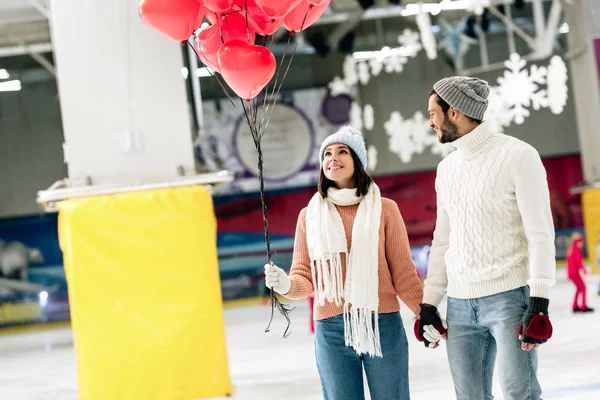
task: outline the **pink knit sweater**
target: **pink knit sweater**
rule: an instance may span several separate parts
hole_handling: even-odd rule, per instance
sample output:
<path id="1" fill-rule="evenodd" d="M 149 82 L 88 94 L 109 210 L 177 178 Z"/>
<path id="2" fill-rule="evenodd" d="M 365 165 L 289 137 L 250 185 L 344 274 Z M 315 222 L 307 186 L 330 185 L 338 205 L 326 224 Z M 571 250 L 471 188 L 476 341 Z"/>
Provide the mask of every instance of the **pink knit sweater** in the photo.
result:
<path id="1" fill-rule="evenodd" d="M 423 284 L 417 275 L 410 251 L 409 243 L 405 225 L 397 205 L 394 201 L 382 197 L 382 212 L 379 233 L 379 246 L 378 250 L 379 266 L 379 313 L 387 313 L 399 311 L 400 307 L 397 296 L 418 316 L 423 294 Z M 306 207 L 300 213 L 297 224 L 292 267 L 290 272 L 291 290 L 284 296 L 293 300 L 307 298 L 314 292 L 306 234 Z M 352 227 L 358 208 L 357 204 L 349 206 L 336 206 L 343 223 L 349 250 L 352 242 Z M 315 303 L 314 319 L 320 320 L 344 313 L 342 307 L 326 301 L 322 307 Z M 345 280 L 346 259 L 342 254 L 342 272 Z"/>

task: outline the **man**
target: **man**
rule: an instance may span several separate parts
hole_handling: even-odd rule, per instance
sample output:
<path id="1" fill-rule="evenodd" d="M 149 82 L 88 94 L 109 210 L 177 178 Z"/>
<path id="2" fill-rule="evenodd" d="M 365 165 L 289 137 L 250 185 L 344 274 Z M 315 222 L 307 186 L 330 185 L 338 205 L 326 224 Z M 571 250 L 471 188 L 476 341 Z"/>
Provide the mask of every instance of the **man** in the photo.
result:
<path id="1" fill-rule="evenodd" d="M 513 137 L 489 131 L 483 121 L 490 89 L 486 81 L 475 78 L 458 76 L 443 79 L 434 84 L 429 100 L 430 127 L 436 130 L 440 142 L 453 144 L 457 149 L 439 164 L 436 177 L 437 219 L 429 262 L 420 317 L 415 326 L 417 337 L 429 347 L 436 348 L 441 338 L 447 339 L 447 351 L 457 399 L 492 399 L 492 380 L 495 363 L 498 357 L 500 385 L 506 400 L 540 399 L 541 389 L 537 377 L 537 348 L 551 337 L 552 327 L 548 317 L 549 289 L 555 282 L 555 258 L 554 233 L 546 174 L 538 152 L 531 146 Z M 447 329 L 436 310 L 446 291 L 448 296 L 447 313 Z"/>

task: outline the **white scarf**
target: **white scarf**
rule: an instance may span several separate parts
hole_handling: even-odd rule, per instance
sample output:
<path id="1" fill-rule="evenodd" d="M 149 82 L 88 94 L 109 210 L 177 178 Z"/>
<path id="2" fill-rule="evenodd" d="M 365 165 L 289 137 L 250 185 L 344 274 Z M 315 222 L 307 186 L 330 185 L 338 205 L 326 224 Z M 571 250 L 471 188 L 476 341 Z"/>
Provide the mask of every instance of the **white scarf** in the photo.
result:
<path id="1" fill-rule="evenodd" d="M 325 300 L 344 306 L 345 346 L 352 346 L 358 354 L 382 357 L 379 334 L 378 313 L 379 300 L 378 291 L 378 257 L 379 231 L 382 206 L 380 191 L 374 181 L 370 186 L 365 197 L 356 197 L 356 189 L 341 189 L 329 188 L 326 200 L 317 192 L 308 204 L 306 219 L 308 249 L 311 262 L 312 276 L 315 293 L 315 301 L 320 305 L 324 305 Z M 352 228 L 352 242 L 349 255 L 343 223 L 335 205 L 346 206 L 360 203 Z M 342 283 L 342 266 L 341 253 L 346 254 L 346 281 Z M 374 318 L 374 329 L 370 319 L 372 314 Z"/>

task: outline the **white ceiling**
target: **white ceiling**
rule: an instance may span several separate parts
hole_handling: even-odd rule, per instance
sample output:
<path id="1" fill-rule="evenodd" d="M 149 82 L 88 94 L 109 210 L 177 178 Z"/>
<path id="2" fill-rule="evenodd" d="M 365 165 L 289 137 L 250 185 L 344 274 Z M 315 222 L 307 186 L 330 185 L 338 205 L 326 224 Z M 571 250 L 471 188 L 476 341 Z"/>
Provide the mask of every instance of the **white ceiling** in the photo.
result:
<path id="1" fill-rule="evenodd" d="M 50 36 L 48 20 L 44 14 L 44 10 L 48 10 L 48 0 L 0 0 L 0 50 L 5 49 L 0 54 L 9 55 L 13 52 L 9 48 L 26 44 L 50 43 Z M 327 15 L 353 14 L 361 10 L 357 0 L 332 0 L 330 9 Z M 405 5 L 419 1 L 427 3 L 442 1 L 440 0 L 403 0 L 401 4 Z M 376 6 L 385 7 L 391 5 L 387 0 L 376 0 Z"/>
<path id="2" fill-rule="evenodd" d="M 50 37 L 48 21 L 46 17 L 43 13 L 44 7 L 47 7 L 45 0 L 0 0 L 0 47 L 8 47 L 18 45 L 22 42 L 26 44 L 50 42 Z"/>
<path id="3" fill-rule="evenodd" d="M 49 24 L 46 16 L 48 8 L 48 0 L 0 0 L 0 55 L 11 55 L 13 47 L 34 44 L 43 44 L 47 46 L 50 42 Z M 332 0 L 330 10 L 316 23 L 341 23 L 347 20 L 352 15 L 356 15 L 361 9 L 357 0 Z M 392 7 L 388 0 L 375 0 L 376 6 L 363 15 L 363 19 L 379 19 L 393 16 L 400 17 L 400 7 Z M 443 0 L 402 0 L 401 4 L 405 7 L 414 3 L 438 3 Z M 504 0 L 490 0 L 494 3 L 499 3 Z M 448 2 L 458 0 L 444 0 Z"/>

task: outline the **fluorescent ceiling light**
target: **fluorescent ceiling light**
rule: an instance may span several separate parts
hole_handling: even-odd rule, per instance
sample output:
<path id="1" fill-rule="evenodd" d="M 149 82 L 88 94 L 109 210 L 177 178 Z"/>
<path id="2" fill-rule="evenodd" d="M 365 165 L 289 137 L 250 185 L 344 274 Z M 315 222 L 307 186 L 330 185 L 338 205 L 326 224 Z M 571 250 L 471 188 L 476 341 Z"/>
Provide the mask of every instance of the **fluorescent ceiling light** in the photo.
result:
<path id="1" fill-rule="evenodd" d="M 393 48 L 386 46 L 378 51 L 357 51 L 352 54 L 354 60 L 359 61 L 365 61 L 373 59 L 377 59 L 381 62 L 385 59 L 389 57 L 412 57 L 416 53 L 417 49 L 412 46 L 405 46 Z"/>
<path id="2" fill-rule="evenodd" d="M 21 82 L 18 80 L 14 80 L 10 81 L 0 82 L 0 92 L 11 91 L 20 91 L 21 89 Z"/>
<path id="3" fill-rule="evenodd" d="M 0 79 L 8 79 L 10 76 L 7 70 L 5 69 L 0 69 Z"/>
<path id="4" fill-rule="evenodd" d="M 440 14 L 440 11 L 451 10 L 463 10 L 468 9 L 468 2 L 463 0 L 449 1 L 444 0 L 440 3 L 432 3 L 418 4 L 412 3 L 407 5 L 401 12 L 401 16 L 413 16 L 418 14 L 421 7 L 424 12 L 428 12 L 434 15 Z"/>

